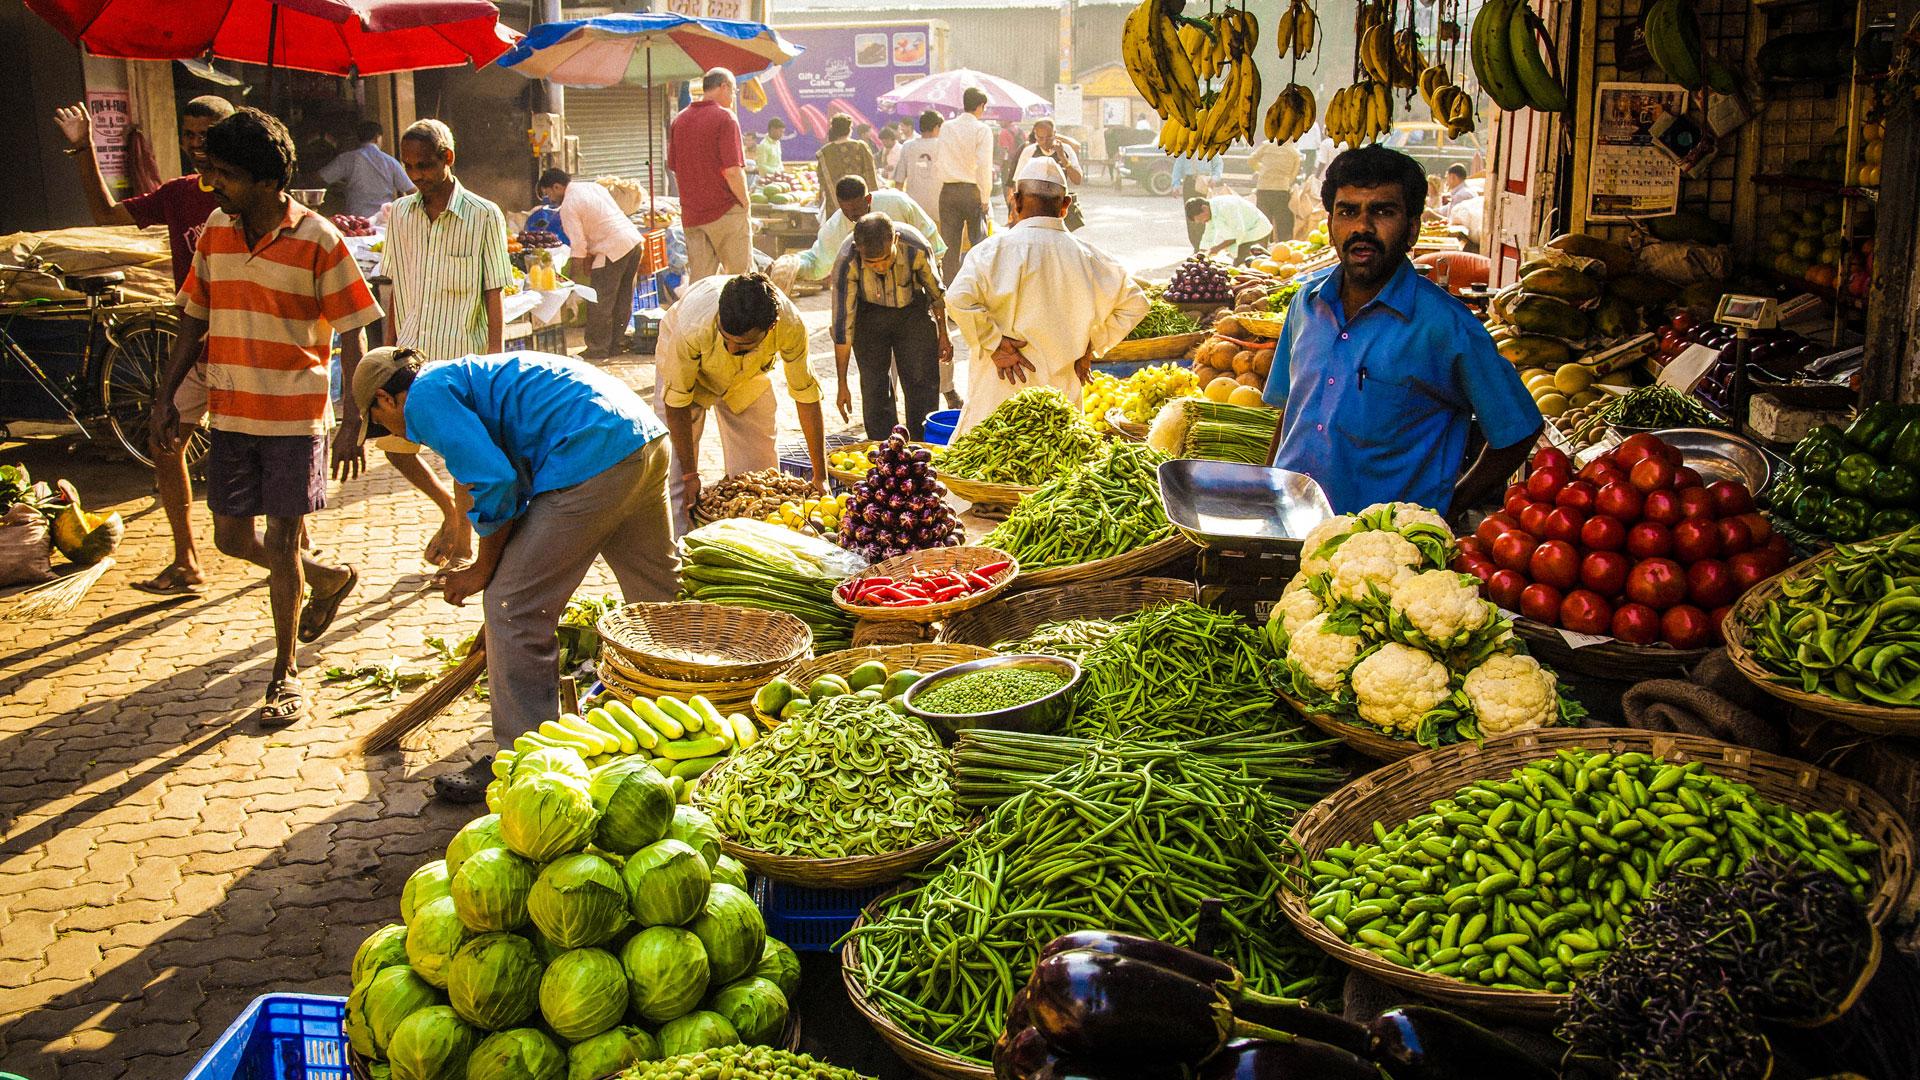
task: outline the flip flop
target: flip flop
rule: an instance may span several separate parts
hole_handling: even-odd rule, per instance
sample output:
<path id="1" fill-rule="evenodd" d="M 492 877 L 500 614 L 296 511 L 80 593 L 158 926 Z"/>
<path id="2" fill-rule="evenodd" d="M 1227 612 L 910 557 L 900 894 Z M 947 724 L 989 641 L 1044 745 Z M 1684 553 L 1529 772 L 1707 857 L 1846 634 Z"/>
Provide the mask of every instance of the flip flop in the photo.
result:
<path id="1" fill-rule="evenodd" d="M 461 771 L 439 775 L 433 779 L 434 796 L 446 802 L 458 804 L 471 804 L 480 802 L 485 796 L 486 787 L 493 780 L 492 769 L 493 755 L 488 755 Z"/>
<path id="2" fill-rule="evenodd" d="M 194 596 L 203 595 L 199 583 L 190 583 L 182 580 L 183 572 L 177 567 L 169 566 L 151 579 L 133 582 L 130 585 L 137 590 L 151 594 L 167 596 Z"/>
<path id="3" fill-rule="evenodd" d="M 348 576 L 347 581 L 335 592 L 326 597 L 310 596 L 300 617 L 297 637 L 301 643 L 311 643 L 318 640 L 332 623 L 344 599 L 358 581 L 357 571 L 349 565 L 346 569 Z"/>
<path id="4" fill-rule="evenodd" d="M 255 718 L 261 729 L 276 730 L 292 725 L 306 716 L 308 705 L 303 688 L 298 679 L 291 677 L 268 684 L 265 702 L 256 712 Z"/>

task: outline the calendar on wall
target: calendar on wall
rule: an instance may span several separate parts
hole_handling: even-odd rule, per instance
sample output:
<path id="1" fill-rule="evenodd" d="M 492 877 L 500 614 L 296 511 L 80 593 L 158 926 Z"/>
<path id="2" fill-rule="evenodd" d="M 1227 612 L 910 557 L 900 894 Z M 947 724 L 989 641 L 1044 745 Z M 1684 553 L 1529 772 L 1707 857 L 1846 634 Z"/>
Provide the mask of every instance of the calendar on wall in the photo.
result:
<path id="1" fill-rule="evenodd" d="M 1681 178 L 1680 164 L 1655 142 L 1664 118 L 1684 116 L 1690 96 L 1685 88 L 1670 84 L 1603 82 L 1598 87 L 1589 183 L 1588 219 L 1617 220 L 1670 214 L 1678 210 Z"/>

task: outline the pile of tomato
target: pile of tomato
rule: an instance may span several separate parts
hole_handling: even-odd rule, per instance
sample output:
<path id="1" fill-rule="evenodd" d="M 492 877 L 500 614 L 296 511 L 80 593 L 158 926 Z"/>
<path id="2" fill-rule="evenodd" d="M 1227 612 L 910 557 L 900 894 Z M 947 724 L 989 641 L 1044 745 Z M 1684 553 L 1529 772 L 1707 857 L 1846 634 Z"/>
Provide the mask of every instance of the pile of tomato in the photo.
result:
<path id="1" fill-rule="evenodd" d="M 1454 568 L 1479 578 L 1484 594 L 1501 607 L 1541 623 L 1584 634 L 1607 635 L 1636 646 L 1663 642 L 1683 650 L 1719 644 L 1726 609 L 1746 590 L 1788 566 L 1792 549 L 1757 509 L 1746 485 L 1729 479 L 1707 484 L 1675 447 L 1650 434 L 1640 432 L 1577 471 L 1567 454 L 1549 447 L 1535 452 L 1525 481 L 1508 487 L 1502 509 L 1486 517 L 1473 536 L 1461 539 Z"/>

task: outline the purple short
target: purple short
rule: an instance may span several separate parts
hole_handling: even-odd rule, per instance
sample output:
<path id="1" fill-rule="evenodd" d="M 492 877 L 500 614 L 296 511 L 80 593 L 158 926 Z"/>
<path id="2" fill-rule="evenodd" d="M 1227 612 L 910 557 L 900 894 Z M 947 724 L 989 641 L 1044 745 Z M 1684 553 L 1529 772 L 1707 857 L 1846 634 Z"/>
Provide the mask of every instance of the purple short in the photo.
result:
<path id="1" fill-rule="evenodd" d="M 298 518 L 326 507 L 327 445 L 324 435 L 264 436 L 213 429 L 210 433 L 210 447 L 206 462 L 208 508 L 214 515 L 244 518 L 261 517 Z"/>

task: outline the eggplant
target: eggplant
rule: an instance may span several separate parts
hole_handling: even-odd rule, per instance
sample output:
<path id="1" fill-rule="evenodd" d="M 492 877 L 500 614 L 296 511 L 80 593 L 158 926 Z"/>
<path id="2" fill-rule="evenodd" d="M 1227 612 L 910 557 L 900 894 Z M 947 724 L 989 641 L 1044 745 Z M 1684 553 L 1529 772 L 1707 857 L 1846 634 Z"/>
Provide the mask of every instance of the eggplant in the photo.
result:
<path id="1" fill-rule="evenodd" d="M 1385 1080 L 1389 1076 L 1378 1065 L 1340 1048 L 1306 1038 L 1291 1038 L 1283 1040 L 1237 1040 L 1205 1064 L 1198 1074 L 1199 1080 Z M 1504 1080 L 1490 1070 L 1482 1075 Z"/>
<path id="2" fill-rule="evenodd" d="M 1027 984 L 1029 1014 L 1035 1028 L 1061 1053 L 1096 1066 L 1138 1068 L 1197 1065 L 1237 1035 L 1273 1033 L 1236 1020 L 1226 995 L 1210 981 L 1198 980 L 1146 961 L 1083 949 L 1057 953 L 1038 962 Z"/>
<path id="3" fill-rule="evenodd" d="M 910 459 L 914 464 L 926 466 L 932 462 L 932 454 L 930 450 L 924 447 L 920 447 L 913 450 Z"/>
<path id="4" fill-rule="evenodd" d="M 1491 1076 L 1504 1080 L 1553 1080 L 1557 1073 L 1514 1044 L 1493 1032 L 1442 1009 L 1417 1005 L 1402 1005 L 1385 1011 L 1369 1025 L 1370 1041 L 1368 1056 L 1383 1065 L 1394 1080 L 1462 1080 Z"/>
<path id="5" fill-rule="evenodd" d="M 1200 981 L 1212 982 L 1225 981 L 1238 984 L 1241 976 L 1232 966 L 1215 958 L 1152 938 L 1106 930 L 1084 930 L 1063 935 L 1043 946 L 1040 959 L 1070 951 L 1081 950 L 1109 954 L 1147 962 Z"/>

